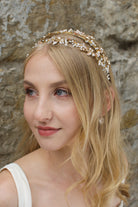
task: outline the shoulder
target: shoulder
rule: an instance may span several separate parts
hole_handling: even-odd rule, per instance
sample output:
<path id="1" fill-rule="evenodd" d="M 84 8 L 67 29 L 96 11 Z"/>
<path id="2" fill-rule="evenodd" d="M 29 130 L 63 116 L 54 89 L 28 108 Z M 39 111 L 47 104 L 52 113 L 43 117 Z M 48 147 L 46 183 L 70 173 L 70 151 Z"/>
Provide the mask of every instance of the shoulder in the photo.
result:
<path id="1" fill-rule="evenodd" d="M 9 207 L 16 207 L 17 205 L 17 193 L 15 184 L 13 179 L 11 175 L 8 171 L 9 170 L 2 170 L 4 171 L 0 172 L 0 206 Z"/>
<path id="2" fill-rule="evenodd" d="M 37 175 L 41 172 L 41 168 L 45 168 L 43 167 L 47 164 L 45 164 L 45 158 L 41 151 L 43 150 L 39 149 L 38 149 L 30 153 L 15 161 L 15 163 L 19 165 L 27 177 L 28 179 L 34 177 L 32 176 Z"/>

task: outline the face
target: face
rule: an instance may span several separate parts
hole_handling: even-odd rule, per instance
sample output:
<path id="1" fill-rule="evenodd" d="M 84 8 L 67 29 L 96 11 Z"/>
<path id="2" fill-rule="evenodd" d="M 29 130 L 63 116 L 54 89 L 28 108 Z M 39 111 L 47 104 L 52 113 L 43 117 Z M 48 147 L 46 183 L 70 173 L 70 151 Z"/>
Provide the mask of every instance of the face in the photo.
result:
<path id="1" fill-rule="evenodd" d="M 48 55 L 41 54 L 37 54 L 31 58 L 27 64 L 25 69 L 24 78 L 24 85 L 26 96 L 24 106 L 24 115 L 28 123 L 40 146 L 41 147 L 49 151 L 55 151 L 65 147 L 71 144 L 76 134 L 81 125 L 80 121 L 73 99 L 69 88 L 64 77 L 62 75 L 57 69 L 56 66 L 52 60 Z"/>

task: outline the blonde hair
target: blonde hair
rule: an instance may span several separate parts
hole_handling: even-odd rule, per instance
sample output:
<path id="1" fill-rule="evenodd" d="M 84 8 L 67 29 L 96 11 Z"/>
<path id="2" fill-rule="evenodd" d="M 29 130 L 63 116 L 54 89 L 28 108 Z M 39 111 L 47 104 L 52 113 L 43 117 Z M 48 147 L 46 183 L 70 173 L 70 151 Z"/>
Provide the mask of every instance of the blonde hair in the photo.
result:
<path id="1" fill-rule="evenodd" d="M 128 166 L 123 149 L 123 142 L 120 133 L 120 106 L 118 96 L 113 77 L 112 72 L 110 72 L 111 82 L 110 82 L 94 58 L 88 56 L 76 48 L 68 47 L 61 45 L 54 46 L 43 44 L 38 45 L 27 59 L 25 65 L 27 64 L 31 57 L 38 53 L 44 53 L 50 56 L 55 63 L 58 69 L 64 76 L 70 89 L 81 120 L 82 126 L 75 140 L 71 156 L 72 163 L 81 176 L 81 180 L 75 183 L 70 189 L 70 190 L 74 187 L 81 186 L 85 198 L 88 206 L 104 207 L 112 196 L 116 194 L 120 199 L 126 201 L 126 197 L 128 197 L 128 185 L 121 182 L 127 177 L 128 171 Z M 22 153 L 26 154 L 38 148 L 39 146 L 29 128 L 20 146 L 26 146 L 26 141 L 28 148 Z M 103 116 L 104 118 L 104 123 L 100 124 L 99 119 Z M 110 103 L 110 109 L 108 112 L 107 107 L 108 103 Z M 31 137 L 28 145 L 28 134 Z M 113 99 L 112 90 L 115 94 Z M 94 195 L 93 192 L 93 187 L 94 189 Z"/>

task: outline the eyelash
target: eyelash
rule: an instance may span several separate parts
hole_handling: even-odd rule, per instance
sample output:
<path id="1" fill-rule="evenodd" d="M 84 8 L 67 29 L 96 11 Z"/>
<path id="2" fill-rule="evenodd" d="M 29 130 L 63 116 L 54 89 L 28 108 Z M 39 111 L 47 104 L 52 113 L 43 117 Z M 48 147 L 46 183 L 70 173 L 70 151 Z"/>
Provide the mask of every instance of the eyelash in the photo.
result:
<path id="1" fill-rule="evenodd" d="M 54 90 L 54 94 L 55 96 L 64 97 L 71 96 L 71 94 L 70 90 L 61 88 L 58 88 Z M 29 96 L 29 97 L 33 97 L 34 96 L 30 93 L 35 93 L 36 96 L 37 93 L 34 89 L 30 88 L 26 88 L 25 90 L 25 94 Z M 59 91 L 63 93 L 67 93 L 64 95 L 59 94 L 58 95 Z"/>
<path id="2" fill-rule="evenodd" d="M 28 88 L 25 89 L 25 94 L 29 96 L 30 97 L 34 96 L 30 93 L 36 93 L 34 89 Z"/>
<path id="3" fill-rule="evenodd" d="M 62 97 L 71 96 L 71 92 L 67 89 L 57 88 L 56 90 L 55 88 L 54 95 L 56 95 Z M 66 93 L 66 95 L 59 95 L 56 93 L 60 92 L 58 91 Z"/>

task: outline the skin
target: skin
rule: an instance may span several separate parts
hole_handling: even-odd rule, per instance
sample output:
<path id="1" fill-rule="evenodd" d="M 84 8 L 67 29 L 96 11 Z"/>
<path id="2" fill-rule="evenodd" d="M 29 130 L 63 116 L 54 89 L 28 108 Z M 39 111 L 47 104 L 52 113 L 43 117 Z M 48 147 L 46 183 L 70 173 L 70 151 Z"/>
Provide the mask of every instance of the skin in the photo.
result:
<path id="1" fill-rule="evenodd" d="M 33 207 L 57 206 L 63 207 L 67 207 L 67 203 L 65 197 L 65 193 L 67 188 L 76 181 L 80 179 L 79 175 L 75 170 L 69 158 L 71 153 L 72 145 L 78 130 L 81 126 L 80 120 L 72 97 L 67 84 L 64 78 L 57 69 L 55 65 L 50 58 L 50 57 L 43 54 L 37 54 L 30 59 L 26 67 L 24 77 L 24 87 L 26 92 L 26 96 L 24 106 L 24 115 L 41 148 L 33 152 L 16 161 L 17 164 L 22 168 L 26 175 L 30 186 L 32 197 Z M 18 207 L 18 200 L 16 188 L 12 177 L 8 171 L 4 170 L 0 175 L 0 205 L 4 207 Z M 83 197 L 80 189 L 74 189 L 68 195 L 68 200 L 71 207 L 86 207 Z M 54 134 L 47 136 L 42 136 L 39 132 L 39 126 L 43 127 L 48 126 L 58 129 Z M 107 207 L 116 207 L 120 201 L 117 197 L 113 197 Z M 65 159 L 69 160 L 64 163 Z"/>
<path id="2" fill-rule="evenodd" d="M 24 86 L 26 93 L 26 97 L 24 105 L 24 114 L 26 119 L 28 123 L 40 146 L 44 149 L 51 151 L 55 151 L 61 149 L 70 144 L 70 143 L 75 136 L 77 132 L 81 125 L 77 111 L 71 94 L 70 93 L 69 89 L 64 77 L 60 74 L 55 65 L 50 58 L 51 57 L 41 54 L 40 54 L 33 57 L 28 63 L 25 70 L 24 79 Z M 52 135 L 48 136 L 41 136 L 38 129 L 39 125 L 41 127 L 53 127 L 59 130 Z"/>

